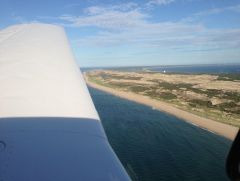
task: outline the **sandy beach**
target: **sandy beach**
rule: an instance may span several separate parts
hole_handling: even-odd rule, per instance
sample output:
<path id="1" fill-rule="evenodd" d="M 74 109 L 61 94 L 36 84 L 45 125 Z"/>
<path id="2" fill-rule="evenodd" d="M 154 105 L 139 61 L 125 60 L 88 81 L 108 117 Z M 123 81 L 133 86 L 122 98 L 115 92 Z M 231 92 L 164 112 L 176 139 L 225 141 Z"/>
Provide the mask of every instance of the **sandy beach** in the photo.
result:
<path id="1" fill-rule="evenodd" d="M 86 81 L 89 86 L 109 93 L 119 97 L 133 101 L 142 104 L 146 105 L 158 110 L 171 114 L 184 120 L 190 123 L 198 126 L 225 137 L 233 141 L 239 129 L 236 127 L 218 122 L 205 118 L 192 114 L 192 113 L 181 110 L 165 102 L 157 100 L 152 99 L 146 96 L 140 95 L 134 93 L 123 91 L 118 90 L 100 85 L 89 81 L 87 77 L 87 76 L 84 75 Z"/>

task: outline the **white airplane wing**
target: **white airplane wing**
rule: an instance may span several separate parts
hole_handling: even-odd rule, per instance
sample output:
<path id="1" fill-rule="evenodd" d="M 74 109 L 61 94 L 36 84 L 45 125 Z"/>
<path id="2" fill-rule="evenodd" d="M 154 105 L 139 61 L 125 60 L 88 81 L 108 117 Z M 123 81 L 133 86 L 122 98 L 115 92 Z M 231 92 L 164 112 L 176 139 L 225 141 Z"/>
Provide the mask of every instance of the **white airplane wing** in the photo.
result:
<path id="1" fill-rule="evenodd" d="M 73 56 L 66 36 L 64 30 L 60 27 L 52 25 L 40 24 L 24 24 L 10 27 L 0 31 L 0 180 L 9 181 L 60 181 L 99 180 L 103 181 L 112 180 L 130 180 L 129 177 L 109 144 L 83 78 Z"/>

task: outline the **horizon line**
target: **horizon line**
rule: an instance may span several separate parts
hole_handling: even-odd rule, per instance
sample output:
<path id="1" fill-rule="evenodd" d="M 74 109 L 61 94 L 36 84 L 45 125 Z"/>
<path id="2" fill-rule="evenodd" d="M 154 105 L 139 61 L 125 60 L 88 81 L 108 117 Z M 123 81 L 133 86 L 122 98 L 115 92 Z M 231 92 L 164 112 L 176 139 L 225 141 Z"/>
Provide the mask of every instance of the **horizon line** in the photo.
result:
<path id="1" fill-rule="evenodd" d="M 84 66 L 80 67 L 80 66 L 79 64 L 79 68 L 124 68 L 139 67 L 151 67 L 164 66 L 162 67 L 171 66 L 215 66 L 232 65 L 240 65 L 240 63 L 213 63 L 211 64 L 170 64 L 168 65 L 164 64 L 160 65 L 162 64 L 148 65 L 125 65 L 127 66 L 123 65 L 103 66 Z"/>

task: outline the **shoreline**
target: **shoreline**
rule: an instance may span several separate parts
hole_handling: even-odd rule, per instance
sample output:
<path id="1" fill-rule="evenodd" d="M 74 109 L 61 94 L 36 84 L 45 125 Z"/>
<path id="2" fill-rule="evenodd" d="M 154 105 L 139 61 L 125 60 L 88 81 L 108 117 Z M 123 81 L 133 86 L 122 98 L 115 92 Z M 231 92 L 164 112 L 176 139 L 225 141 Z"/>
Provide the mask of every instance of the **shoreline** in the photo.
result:
<path id="1" fill-rule="evenodd" d="M 91 87 L 111 94 L 128 100 L 148 106 L 149 106 L 155 109 L 175 116 L 187 122 L 197 126 L 213 133 L 215 133 L 231 140 L 235 140 L 234 139 L 239 129 L 236 127 L 219 122 L 209 119 L 198 116 L 194 114 L 177 108 L 168 103 L 161 101 L 152 99 L 146 96 L 136 94 L 131 92 L 127 92 L 103 86 L 92 82 L 88 80 L 87 76 L 84 73 L 84 77 L 87 84 Z"/>

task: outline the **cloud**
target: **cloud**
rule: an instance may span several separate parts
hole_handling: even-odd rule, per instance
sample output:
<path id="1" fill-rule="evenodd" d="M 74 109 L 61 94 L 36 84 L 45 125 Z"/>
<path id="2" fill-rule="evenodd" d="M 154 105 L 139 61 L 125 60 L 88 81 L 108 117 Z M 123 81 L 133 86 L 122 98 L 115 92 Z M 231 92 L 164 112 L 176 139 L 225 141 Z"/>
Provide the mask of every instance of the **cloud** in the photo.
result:
<path id="1" fill-rule="evenodd" d="M 66 26 L 79 27 L 87 27 L 92 26 L 100 28 L 111 29 L 125 29 L 129 28 L 136 27 L 140 24 L 144 24 L 144 20 L 147 16 L 147 15 L 140 12 L 137 8 L 133 8 L 137 5 L 133 3 L 129 3 L 127 4 L 106 7 L 94 6 L 89 7 L 84 10 L 84 14 L 85 15 L 81 16 L 63 15 L 59 17 L 60 20 L 64 20 Z"/>
<path id="2" fill-rule="evenodd" d="M 173 22 L 170 21 L 166 22 L 151 22 L 149 19 L 151 16 L 145 12 L 145 14 L 137 4 L 127 3 L 129 4 L 123 4 L 105 7 L 99 6 L 92 6 L 83 10 L 84 14 L 81 16 L 64 15 L 59 17 L 60 20 L 63 20 L 66 26 L 77 27 L 94 27 L 99 29 L 94 35 L 87 35 L 75 41 L 79 46 L 100 48 L 104 47 L 123 46 L 139 47 L 144 48 L 144 47 L 151 48 L 185 51 L 206 50 L 213 50 L 235 48 L 240 48 L 240 29 L 210 29 L 200 23 L 183 21 Z M 212 10 L 207 13 L 216 13 L 223 10 Z M 226 9 L 232 10 L 233 6 Z"/>
<path id="3" fill-rule="evenodd" d="M 160 5 L 166 5 L 174 2 L 176 0 L 152 0 L 148 2 L 147 5 L 147 6 Z"/>
<path id="4" fill-rule="evenodd" d="M 232 11 L 239 13 L 240 13 L 240 4 L 239 4 L 235 6 L 231 6 L 226 9 Z"/>
<path id="5" fill-rule="evenodd" d="M 99 6 L 91 6 L 87 8 L 84 10 L 86 14 L 90 14 L 91 15 L 103 13 L 109 11 L 126 11 L 137 8 L 139 7 L 137 3 L 129 2 L 130 3 L 126 3 L 114 5 L 104 6 L 105 7 Z"/>
<path id="6" fill-rule="evenodd" d="M 189 17 L 183 19 L 183 21 L 189 21 L 187 22 L 196 21 L 198 19 L 199 19 L 206 16 L 218 14 L 228 11 L 238 13 L 240 13 L 240 4 L 237 4 L 239 5 L 225 7 L 221 8 L 217 8 L 207 9 L 209 10 L 199 12 L 194 14 Z"/>
<path id="7" fill-rule="evenodd" d="M 151 24 L 145 25 L 145 29 L 139 30 L 135 29 L 131 29 L 131 31 L 123 31 L 119 33 L 103 31 L 95 35 L 82 38 L 77 41 L 80 46 L 95 47 L 102 47 L 125 46 L 129 46 L 164 49 L 176 49 L 185 51 L 188 50 L 215 49 L 240 48 L 240 29 L 220 30 L 210 30 L 205 28 L 201 25 L 190 25 L 174 23 L 160 23 L 156 24 Z"/>
<path id="8" fill-rule="evenodd" d="M 240 3 L 239 5 L 231 6 L 220 8 L 214 8 L 198 13 L 194 14 L 197 16 L 204 16 L 213 14 L 217 14 L 221 13 L 225 11 L 229 11 L 238 12 L 239 14 L 240 10 Z"/>

